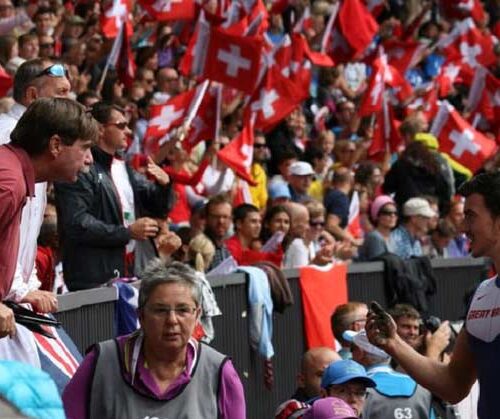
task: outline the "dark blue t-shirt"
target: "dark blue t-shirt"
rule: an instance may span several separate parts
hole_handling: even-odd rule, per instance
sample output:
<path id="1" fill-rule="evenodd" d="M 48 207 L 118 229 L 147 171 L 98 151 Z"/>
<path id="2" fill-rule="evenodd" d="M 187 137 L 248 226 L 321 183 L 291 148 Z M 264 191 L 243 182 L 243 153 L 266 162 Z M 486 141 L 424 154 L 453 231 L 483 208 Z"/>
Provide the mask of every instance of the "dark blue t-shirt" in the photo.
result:
<path id="1" fill-rule="evenodd" d="M 324 204 L 327 214 L 333 214 L 340 218 L 340 227 L 344 228 L 348 225 L 349 207 L 349 199 L 347 195 L 341 191 L 336 189 L 333 189 L 328 192 L 324 198 Z"/>

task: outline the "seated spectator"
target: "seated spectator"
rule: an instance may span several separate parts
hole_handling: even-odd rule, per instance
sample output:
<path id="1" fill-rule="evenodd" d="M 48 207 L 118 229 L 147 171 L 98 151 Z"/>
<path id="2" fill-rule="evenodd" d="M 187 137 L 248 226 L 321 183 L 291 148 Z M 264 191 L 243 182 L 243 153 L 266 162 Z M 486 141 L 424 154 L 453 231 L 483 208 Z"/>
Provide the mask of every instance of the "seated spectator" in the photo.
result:
<path id="1" fill-rule="evenodd" d="M 202 295 L 200 282 L 194 270 L 178 262 L 166 267 L 162 261 L 155 259 L 143 273 L 139 296 L 139 318 L 141 326 L 140 330 L 131 334 L 96 344 L 88 354 L 64 391 L 63 398 L 66 413 L 70 417 L 98 417 L 115 418 L 144 417 L 152 412 L 161 417 L 211 418 L 221 414 L 224 418 L 244 419 L 245 415 L 245 401 L 243 387 L 231 361 L 207 345 L 198 342 L 191 338 L 201 314 Z"/>
<path id="2" fill-rule="evenodd" d="M 337 397 L 345 401 L 355 411 L 356 417 L 360 417 L 363 410 L 368 388 L 376 387 L 376 383 L 368 376 L 364 367 L 358 363 L 352 360 L 340 360 L 332 363 L 324 370 L 321 382 L 321 391 L 322 397 Z"/>
<path id="3" fill-rule="evenodd" d="M 341 349 L 338 352 L 342 359 L 350 359 L 352 358 L 350 342 L 346 341 L 343 336 L 344 332 L 348 330 L 359 331 L 364 329 L 367 320 L 368 308 L 366 304 L 361 302 L 353 301 L 337 306 L 330 319 L 332 332 L 336 340 L 341 345 Z"/>
<path id="4" fill-rule="evenodd" d="M 335 351 L 330 348 L 324 347 L 317 347 L 309 350 L 302 355 L 300 371 L 297 376 L 297 388 L 292 398 L 304 402 L 310 401 L 312 399 L 319 397 L 321 392 L 321 378 L 326 367 L 332 363 L 341 359 L 339 355 Z"/>
<path id="5" fill-rule="evenodd" d="M 275 163 L 277 171 L 277 173 L 271 178 L 270 183 L 271 184 L 277 181 L 288 182 L 290 175 L 290 167 L 293 163 L 297 161 L 298 157 L 297 153 L 289 148 L 284 148 L 286 149 L 278 150 L 272 154 L 273 158 L 270 163 Z"/>
<path id="6" fill-rule="evenodd" d="M 316 253 L 312 242 L 310 238 L 309 232 L 311 228 L 309 224 L 309 213 L 307 209 L 304 205 L 295 203 L 290 203 L 286 206 L 291 215 L 291 224 L 290 233 L 287 242 L 284 258 L 284 268 L 294 268 L 304 266 L 310 264 L 314 264 L 323 265 L 332 261 L 334 253 L 334 247 L 332 243 L 324 246 Z"/>
<path id="7" fill-rule="evenodd" d="M 343 400 L 337 397 L 326 397 L 314 402 L 314 403 L 309 410 L 307 410 L 302 419 L 356 419 L 359 417 L 351 406 Z"/>
<path id="8" fill-rule="evenodd" d="M 276 255 L 269 252 L 259 252 L 260 244 L 259 239 L 262 225 L 260 212 L 258 208 L 250 204 L 241 204 L 233 210 L 233 222 L 235 231 L 234 235 L 225 241 L 225 245 L 233 257 L 239 265 L 249 265 L 262 260 L 272 261 L 281 267 L 281 255 Z"/>
<path id="9" fill-rule="evenodd" d="M 268 188 L 269 196 L 268 206 L 272 207 L 276 205 L 281 205 L 291 201 L 291 196 L 288 184 L 282 181 L 274 181 L 269 184 Z"/>
<path id="10" fill-rule="evenodd" d="M 256 184 L 255 186 L 250 186 L 250 191 L 254 205 L 261 210 L 265 210 L 268 198 L 267 185 L 267 174 L 265 168 L 265 164 L 269 157 L 268 154 L 269 154 L 266 143 L 266 138 L 262 132 L 256 131 L 254 135 L 253 158 L 250 173 L 252 178 Z"/>
<path id="11" fill-rule="evenodd" d="M 350 201 L 349 196 L 353 187 L 353 176 L 351 170 L 344 168 L 340 168 L 333 173 L 332 185 L 331 189 L 325 191 L 324 205 L 327 213 L 326 224 L 326 228 L 336 239 L 348 241 L 355 245 L 359 245 L 361 242 L 353 237 L 346 229 L 348 222 Z"/>
<path id="12" fill-rule="evenodd" d="M 376 387 L 369 389 L 363 410 L 363 417 L 374 419 L 385 419 L 394 417 L 400 411 L 413 418 L 427 418 L 433 416 L 432 407 L 432 394 L 418 384 L 406 374 L 397 373 L 390 366 L 390 356 L 382 350 L 369 343 L 366 333 L 363 329 L 359 332 L 345 332 L 344 336 L 352 342 L 353 360 L 366 367 L 367 375 L 376 382 Z"/>
<path id="13" fill-rule="evenodd" d="M 215 254 L 209 269 L 211 270 L 218 266 L 222 261 L 231 256 L 231 255 L 224 242 L 228 235 L 232 219 L 232 206 L 226 195 L 216 195 L 209 200 L 205 206 L 206 220 L 205 235 L 213 242 L 215 249 Z"/>
<path id="14" fill-rule="evenodd" d="M 291 201 L 299 203 L 303 203 L 311 199 L 308 193 L 312 180 L 314 173 L 312 166 L 308 163 L 303 161 L 298 161 L 291 164 L 290 167 L 289 186 L 291 197 Z"/>
<path id="15" fill-rule="evenodd" d="M 203 234 L 198 234 L 189 242 L 188 251 L 188 261 L 189 265 L 193 267 L 196 271 L 205 273 L 211 265 L 212 263 L 215 252 L 215 248 L 212 242 Z"/>
<path id="16" fill-rule="evenodd" d="M 286 207 L 281 205 L 277 205 L 270 208 L 266 213 L 263 221 L 263 225 L 261 233 L 261 240 L 263 245 L 277 233 L 281 232 L 284 238 L 289 232 L 291 223 L 291 218 L 289 213 Z"/>
<path id="17" fill-rule="evenodd" d="M 453 258 L 456 257 L 467 257 L 469 254 L 469 241 L 466 235 L 462 232 L 463 230 L 462 226 L 465 217 L 464 212 L 464 202 L 461 200 L 452 200 L 448 211 L 445 216 L 445 219 L 453 225 L 456 233 L 450 242 L 447 247 L 447 257 Z"/>
<path id="18" fill-rule="evenodd" d="M 325 208 L 319 201 L 310 201 L 305 205 L 309 213 L 309 227 L 306 240 L 312 244 L 312 252 L 311 256 L 313 260 L 325 245 L 335 246 L 335 239 L 325 229 Z"/>
<path id="19" fill-rule="evenodd" d="M 423 250 L 419 239 L 425 236 L 428 232 L 428 228 L 429 220 L 435 216 L 435 212 L 430 208 L 428 201 L 422 198 L 411 198 L 403 205 L 403 221 L 391 234 L 391 239 L 393 243 L 393 252 L 405 260 L 414 256 L 423 256 Z"/>
<path id="20" fill-rule="evenodd" d="M 381 195 L 374 200 L 370 209 L 370 214 L 372 219 L 375 224 L 376 228 L 365 236 L 364 241 L 359 250 L 359 261 L 369 261 L 387 252 L 394 252 L 394 247 L 391 236 L 392 231 L 396 225 L 398 220 L 397 209 L 394 201 L 388 195 Z"/>
<path id="21" fill-rule="evenodd" d="M 304 156 L 304 160 L 312 166 L 314 173 L 312 181 L 308 191 L 308 194 L 313 198 L 319 201 L 323 201 L 323 180 L 327 173 L 329 167 L 328 162 L 327 155 L 324 151 L 314 146 L 310 146 L 312 147 L 307 148 Z"/>
<path id="22" fill-rule="evenodd" d="M 447 219 L 443 219 L 438 222 L 437 228 L 432 231 L 430 238 L 430 248 L 427 255 L 432 258 L 449 258 L 449 247 L 451 242 L 456 236 L 456 230 L 453 224 L 446 220 Z"/>

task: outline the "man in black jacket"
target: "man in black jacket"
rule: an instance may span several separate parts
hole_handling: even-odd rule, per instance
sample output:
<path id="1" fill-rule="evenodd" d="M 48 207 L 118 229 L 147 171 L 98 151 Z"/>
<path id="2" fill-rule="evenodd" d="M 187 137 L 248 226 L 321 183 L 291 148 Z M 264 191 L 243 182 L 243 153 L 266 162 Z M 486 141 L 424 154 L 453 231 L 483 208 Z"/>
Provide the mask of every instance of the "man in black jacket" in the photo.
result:
<path id="1" fill-rule="evenodd" d="M 153 249 L 151 241 L 159 232 L 158 222 L 152 217 L 165 218 L 173 205 L 173 193 L 168 175 L 149 158 L 146 170 L 152 181 L 135 171 L 119 157 L 118 153 L 126 147 L 128 138 L 131 133 L 122 109 L 112 104 L 96 103 L 92 109 L 92 115 L 101 124 L 97 146 L 92 149 L 94 164 L 89 173 L 80 175 L 76 184 L 55 183 L 57 212 L 59 219 L 65 282 L 70 290 L 77 290 L 97 287 L 118 276 L 131 276 L 138 270 L 134 268 L 134 254 L 139 244 L 147 244 Z M 156 256 L 154 250 L 150 254 Z"/>

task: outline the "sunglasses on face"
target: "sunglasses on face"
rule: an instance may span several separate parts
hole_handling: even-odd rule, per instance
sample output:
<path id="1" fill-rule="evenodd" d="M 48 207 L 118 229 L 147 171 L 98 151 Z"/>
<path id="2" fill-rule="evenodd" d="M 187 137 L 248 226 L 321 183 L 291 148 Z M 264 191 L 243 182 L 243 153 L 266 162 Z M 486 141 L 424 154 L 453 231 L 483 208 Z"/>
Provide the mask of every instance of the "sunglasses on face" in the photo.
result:
<path id="1" fill-rule="evenodd" d="M 259 148 L 264 148 L 268 145 L 264 144 L 254 144 L 254 148 L 261 149 Z"/>
<path id="2" fill-rule="evenodd" d="M 128 124 L 127 122 L 123 121 L 124 122 L 113 123 L 109 123 L 105 125 L 112 125 L 117 127 L 118 129 L 123 130 L 127 128 Z"/>
<path id="3" fill-rule="evenodd" d="M 325 222 L 323 221 L 318 221 L 314 222 L 312 221 L 309 223 L 311 227 L 323 227 L 325 226 Z"/>
<path id="4" fill-rule="evenodd" d="M 57 77 L 64 77 L 69 78 L 68 70 L 61 64 L 55 64 L 51 66 L 50 66 L 43 70 L 35 76 L 35 78 L 44 77 L 42 76 Z"/>
<path id="5" fill-rule="evenodd" d="M 383 210 L 382 210 L 378 213 L 381 215 L 392 216 L 392 215 L 397 216 L 397 211 Z"/>

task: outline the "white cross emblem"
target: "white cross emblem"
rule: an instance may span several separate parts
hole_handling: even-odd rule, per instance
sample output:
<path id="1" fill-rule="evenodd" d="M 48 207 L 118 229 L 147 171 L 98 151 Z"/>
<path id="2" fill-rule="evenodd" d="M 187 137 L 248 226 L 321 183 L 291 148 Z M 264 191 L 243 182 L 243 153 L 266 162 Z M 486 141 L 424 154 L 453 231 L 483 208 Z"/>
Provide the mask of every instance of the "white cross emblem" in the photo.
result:
<path id="1" fill-rule="evenodd" d="M 245 58 L 241 55 L 241 51 L 239 46 L 231 44 L 229 47 L 230 51 L 220 49 L 217 54 L 217 59 L 223 62 L 227 65 L 226 74 L 231 77 L 237 77 L 240 68 L 247 70 L 249 70 L 251 66 L 251 61 Z"/>
<path id="2" fill-rule="evenodd" d="M 161 12 L 171 12 L 173 3 L 180 3 L 183 1 L 181 0 L 158 0 L 153 4 L 152 8 L 156 11 Z"/>
<path id="3" fill-rule="evenodd" d="M 124 4 L 119 0 L 114 0 L 113 3 L 112 7 L 106 10 L 105 15 L 106 17 L 111 18 L 115 17 L 115 25 L 119 28 L 121 25 L 121 23 L 125 22 L 127 17 L 127 8 L 125 4 Z"/>
<path id="4" fill-rule="evenodd" d="M 248 144 L 243 144 L 241 147 L 241 153 L 245 158 L 243 162 L 244 167 L 249 168 L 250 168 L 252 162 L 253 154 L 253 146 Z"/>
<path id="5" fill-rule="evenodd" d="M 466 42 L 461 42 L 459 47 L 462 57 L 462 61 L 466 63 L 471 67 L 475 68 L 478 64 L 476 57 L 481 54 L 482 50 L 481 45 L 475 45 L 471 46 Z"/>
<path id="6" fill-rule="evenodd" d="M 456 65 L 452 64 L 450 64 L 446 66 L 444 73 L 445 77 L 447 77 L 450 81 L 454 81 L 457 76 L 458 76 L 460 69 L 460 67 Z"/>
<path id="7" fill-rule="evenodd" d="M 150 120 L 149 125 L 153 126 L 157 126 L 159 129 L 164 130 L 168 129 L 173 122 L 182 116 L 183 112 L 182 110 L 176 111 L 174 105 L 169 105 L 163 107 L 160 114 Z"/>
<path id="8" fill-rule="evenodd" d="M 260 97 L 258 101 L 253 103 L 251 107 L 252 111 L 256 112 L 257 111 L 261 110 L 263 114 L 265 119 L 268 119 L 274 115 L 275 111 L 273 107 L 273 103 L 279 99 L 279 95 L 277 93 L 275 89 L 267 90 L 263 89 L 260 93 Z"/>
<path id="9" fill-rule="evenodd" d="M 454 130 L 451 132 L 449 137 L 455 145 L 451 151 L 452 154 L 458 158 L 460 158 L 465 151 L 469 151 L 473 155 L 477 154 L 480 148 L 473 140 L 474 138 L 474 134 L 471 130 L 467 129 L 462 132 Z"/>

